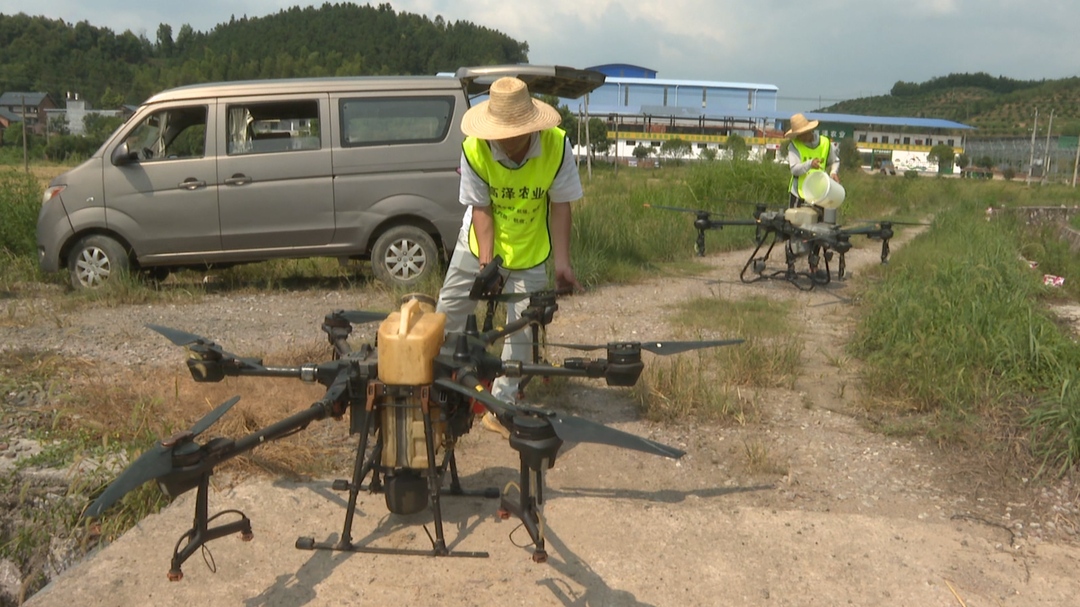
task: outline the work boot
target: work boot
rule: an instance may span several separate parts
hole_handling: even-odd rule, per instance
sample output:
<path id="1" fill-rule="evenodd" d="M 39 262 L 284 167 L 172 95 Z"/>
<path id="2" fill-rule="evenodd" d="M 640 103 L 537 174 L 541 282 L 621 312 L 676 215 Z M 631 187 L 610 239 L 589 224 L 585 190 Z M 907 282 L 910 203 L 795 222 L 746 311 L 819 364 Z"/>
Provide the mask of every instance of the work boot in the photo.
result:
<path id="1" fill-rule="evenodd" d="M 486 430 L 501 434 L 504 438 L 509 439 L 510 435 L 510 431 L 498 421 L 494 414 L 489 411 L 482 416 L 482 424 Z"/>

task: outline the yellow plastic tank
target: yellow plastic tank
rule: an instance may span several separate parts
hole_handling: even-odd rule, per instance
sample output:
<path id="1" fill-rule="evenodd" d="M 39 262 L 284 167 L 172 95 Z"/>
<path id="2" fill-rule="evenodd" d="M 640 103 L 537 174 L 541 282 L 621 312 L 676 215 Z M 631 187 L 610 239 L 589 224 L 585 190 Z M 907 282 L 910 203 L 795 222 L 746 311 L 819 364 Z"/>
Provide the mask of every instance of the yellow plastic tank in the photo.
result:
<path id="1" fill-rule="evenodd" d="M 433 361 L 443 343 L 446 319 L 445 314 L 436 312 L 430 304 L 414 298 L 402 304 L 400 311 L 391 313 L 381 324 L 378 333 L 378 372 L 380 381 L 389 385 L 417 385 L 430 384 L 433 380 Z"/>

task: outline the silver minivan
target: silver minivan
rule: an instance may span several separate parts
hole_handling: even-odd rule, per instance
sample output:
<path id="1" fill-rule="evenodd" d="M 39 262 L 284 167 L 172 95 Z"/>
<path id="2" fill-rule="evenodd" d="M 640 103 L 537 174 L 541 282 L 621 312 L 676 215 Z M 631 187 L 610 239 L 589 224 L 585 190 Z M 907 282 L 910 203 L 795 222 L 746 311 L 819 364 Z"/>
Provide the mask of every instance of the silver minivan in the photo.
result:
<path id="1" fill-rule="evenodd" d="M 575 99 L 604 83 L 603 73 L 556 66 L 509 65 L 459 69 L 456 75 L 288 79 L 191 85 L 167 90 L 148 99 L 86 162 L 52 180 L 45 192 L 36 230 L 40 265 L 46 273 L 67 269 L 75 288 L 95 287 L 117 272 L 135 270 L 163 277 L 172 269 L 218 267 L 278 258 L 329 257 L 371 260 L 373 274 L 384 283 L 411 286 L 440 269 L 455 244 L 464 208 L 457 202 L 461 145 L 460 119 L 471 102 L 499 76 L 514 75 L 528 82 L 531 92 Z"/>

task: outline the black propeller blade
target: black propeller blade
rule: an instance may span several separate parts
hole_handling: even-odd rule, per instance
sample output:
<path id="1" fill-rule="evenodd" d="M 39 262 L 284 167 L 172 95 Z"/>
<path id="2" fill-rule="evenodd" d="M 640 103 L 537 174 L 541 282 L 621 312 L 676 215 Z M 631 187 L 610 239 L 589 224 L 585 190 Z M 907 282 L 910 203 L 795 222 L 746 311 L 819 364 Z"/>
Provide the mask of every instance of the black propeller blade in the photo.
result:
<path id="1" fill-rule="evenodd" d="M 498 417 L 503 418 L 518 415 L 529 415 L 548 420 L 557 436 L 565 442 L 581 442 L 603 444 L 677 459 L 686 454 L 681 450 L 582 418 L 558 412 L 531 408 L 526 409 L 513 406 L 497 398 L 480 385 L 470 388 L 444 378 L 435 381 L 437 385 L 475 399 L 482 403 Z"/>
<path id="2" fill-rule="evenodd" d="M 363 324 L 385 320 L 389 315 L 389 313 L 382 312 L 360 311 L 343 311 L 339 313 L 341 317 L 353 324 Z"/>
<path id="3" fill-rule="evenodd" d="M 146 327 L 163 335 L 175 345 L 183 347 L 193 344 L 208 343 L 208 340 L 200 336 L 176 329 L 153 324 L 147 324 Z"/>
<path id="4" fill-rule="evenodd" d="M 625 432 L 582 418 L 554 412 L 542 412 L 550 417 L 553 428 L 560 439 L 569 442 L 588 442 L 635 450 L 676 459 L 681 458 L 686 452 L 658 442 Z"/>
<path id="5" fill-rule="evenodd" d="M 556 343 L 547 342 L 546 345 L 587 351 L 594 350 L 616 348 L 623 346 L 638 346 L 643 350 L 660 355 L 670 355 L 705 348 L 740 344 L 746 340 L 740 339 L 733 339 L 729 340 L 695 341 L 664 341 L 642 342 L 614 342 L 606 344 L 592 345 Z"/>
<path id="6" fill-rule="evenodd" d="M 647 208 L 651 208 L 696 214 L 697 215 L 703 215 L 708 216 L 710 212 L 704 210 L 670 206 L 656 205 L 650 203 L 646 203 L 642 205 Z"/>
<path id="7" fill-rule="evenodd" d="M 180 330 L 153 324 L 147 324 L 146 327 L 163 335 L 175 345 L 191 349 L 213 352 L 223 360 L 234 360 L 242 365 L 254 368 L 263 368 L 262 362 L 258 359 L 241 357 L 226 351 L 214 342 L 201 336 Z"/>
<path id="8" fill-rule="evenodd" d="M 89 507 L 84 516 L 95 518 L 125 495 L 147 481 L 162 477 L 173 470 L 173 447 L 189 442 L 207 429 L 239 401 L 240 397 L 236 396 L 223 403 L 198 421 L 188 430 L 177 434 L 163 441 L 159 441 L 149 450 L 144 453 L 122 472 Z"/>

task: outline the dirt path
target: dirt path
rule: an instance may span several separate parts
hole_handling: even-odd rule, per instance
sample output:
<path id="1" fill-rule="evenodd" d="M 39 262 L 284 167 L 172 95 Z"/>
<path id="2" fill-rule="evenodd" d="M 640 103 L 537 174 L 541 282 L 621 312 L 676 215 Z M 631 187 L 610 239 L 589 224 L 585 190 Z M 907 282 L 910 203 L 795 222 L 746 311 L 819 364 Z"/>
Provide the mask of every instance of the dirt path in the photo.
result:
<path id="1" fill-rule="evenodd" d="M 489 552 L 490 559 L 400 557 L 301 551 L 292 546 L 299 535 L 333 541 L 341 531 L 345 495 L 330 490 L 330 478 L 297 483 L 268 478 L 247 480 L 211 495 L 211 510 L 240 509 L 252 519 L 256 538 L 248 544 L 229 537 L 210 543 L 216 575 L 197 553 L 186 565 L 180 584 L 165 580 L 172 546 L 192 522 L 193 491 L 64 574 L 25 604 L 36 607 L 83 605 L 234 605 L 255 606 L 436 604 L 453 605 L 673 606 L 690 605 L 1069 605 L 1080 595 L 1080 550 L 1072 534 L 1078 504 L 1069 486 L 1017 489 L 919 441 L 899 440 L 866 431 L 855 415 L 857 369 L 841 349 L 852 326 L 851 292 L 866 265 L 877 261 L 877 250 L 856 248 L 848 257 L 849 281 L 805 293 L 777 280 L 747 286 L 737 280 L 746 252 L 710 256 L 705 262 L 715 267 L 706 277 L 657 279 L 640 285 L 608 287 L 563 301 L 549 334 L 552 340 L 662 339 L 672 334 L 660 304 L 704 296 L 734 298 L 761 295 L 790 304 L 804 341 L 803 372 L 793 388 L 760 391 L 761 420 L 739 426 L 694 424 L 656 425 L 637 420 L 626 393 L 581 382 L 569 394 L 578 414 L 685 449 L 689 454 L 677 461 L 594 445 L 577 445 L 563 451 L 549 475 L 544 513 L 550 558 L 546 564 L 533 564 L 525 531 L 513 520 L 499 521 L 494 500 L 449 498 L 443 502 L 451 550 Z M 430 515 L 389 516 L 380 496 L 362 495 L 354 535 L 378 545 L 426 549 Z M 466 486 L 502 486 L 517 480 L 516 459 L 498 435 L 475 430 L 463 440 L 459 455 Z M 183 327 L 255 340 L 250 330 L 238 331 L 235 317 L 225 313 Z M 193 311 L 156 309 L 154 322 L 177 325 Z M 294 329 L 290 312 L 264 327 L 278 337 Z M 293 308 L 309 327 L 313 302 L 297 297 Z M 69 319 L 68 338 L 88 328 L 79 319 Z M 763 456 L 775 465 L 754 466 L 749 459 Z M 133 310 L 115 312 L 130 320 Z"/>

